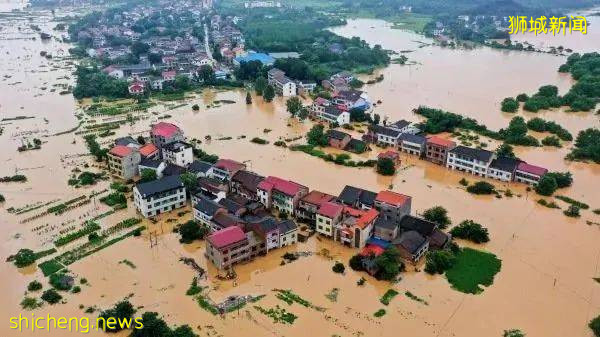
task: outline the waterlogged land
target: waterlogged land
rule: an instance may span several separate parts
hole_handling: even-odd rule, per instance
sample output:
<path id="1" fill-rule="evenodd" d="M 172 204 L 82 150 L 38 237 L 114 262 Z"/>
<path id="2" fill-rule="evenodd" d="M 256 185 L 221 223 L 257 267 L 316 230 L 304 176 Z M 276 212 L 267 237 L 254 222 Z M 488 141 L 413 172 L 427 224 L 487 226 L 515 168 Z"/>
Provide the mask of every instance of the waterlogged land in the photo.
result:
<path id="1" fill-rule="evenodd" d="M 593 336 L 585 325 L 600 312 L 600 286 L 592 279 L 600 276 L 600 226 L 585 222 L 600 222 L 600 216 L 584 210 L 580 219 L 567 218 L 559 211 L 537 205 L 538 196 L 517 184 L 505 185 L 495 182 L 500 189 L 510 188 L 515 197 L 471 196 L 458 183 L 463 175 L 402 155 L 402 169 L 392 178 L 378 176 L 370 169 L 347 168 L 274 146 L 273 141 L 301 137 L 312 126 L 289 119 L 281 97 L 269 104 L 254 96 L 252 105 L 245 105 L 245 91 L 206 91 L 185 102 L 161 103 L 140 115 L 141 121 L 121 126 L 112 137 L 98 139 L 104 146 L 117 136 L 144 133 L 160 116 L 183 127 L 187 137 L 202 140 L 201 148 L 222 157 L 246 161 L 255 172 L 289 178 L 325 192 L 337 195 L 346 183 L 374 190 L 389 188 L 413 196 L 413 209 L 417 214 L 434 205 L 444 205 L 455 224 L 469 218 L 489 228 L 491 241 L 485 245 L 459 244 L 493 252 L 503 263 L 491 286 L 478 295 L 467 295 L 452 289 L 445 278 L 411 270 L 403 274 L 400 283 L 392 285 L 369 278 L 361 288 L 356 283 L 363 275 L 346 268 L 346 275 L 335 274 L 330 270 L 336 260 L 346 263 L 354 251 L 316 238 L 237 267 L 237 282 L 218 280 L 216 271 L 203 257 L 204 243 L 180 244 L 171 227 L 190 219 L 191 213 L 162 215 L 157 223 L 143 222 L 148 228 L 140 237 L 126 239 L 68 266 L 73 274 L 88 281 L 79 294 L 64 294 L 66 304 L 47 305 L 33 312 L 37 315 L 97 317 L 83 312 L 88 307 L 107 308 L 128 295 L 139 311 L 158 311 L 169 324 L 190 324 L 200 336 L 305 336 L 308 328 L 323 336 L 396 336 L 399 328 L 416 336 L 501 336 L 503 330 L 517 328 L 532 336 Z M 82 137 L 74 134 L 48 136 L 79 125 L 74 115 L 82 113 L 70 95 L 48 92 L 37 88 L 59 82 L 58 77 L 70 76 L 70 66 L 47 73 L 32 71 L 51 62 L 39 56 L 40 50 L 66 50 L 69 46 L 52 40 L 50 47 L 38 40 L 0 40 L 0 50 L 8 59 L 0 64 L 3 73 L 17 78 L 0 82 L 2 97 L 0 117 L 37 116 L 33 119 L 3 122 L 0 159 L 0 175 L 26 174 L 28 182 L 0 184 L 0 192 L 7 198 L 0 211 L 1 255 L 5 258 L 24 246 L 38 251 L 49 248 L 61 229 L 103 213 L 111 209 L 96 201 L 59 216 L 49 215 L 21 225 L 21 220 L 38 212 L 12 215 L 5 208 L 68 199 L 109 188 L 107 180 L 90 187 L 73 188 L 66 185 L 73 168 L 95 163 L 88 154 Z M 542 84 L 555 83 L 564 92 L 572 82 L 568 76 L 554 72 L 565 58 L 535 53 L 521 53 L 479 49 L 469 51 L 422 47 L 412 41 L 424 38 L 392 29 L 380 21 L 357 20 L 335 32 L 346 35 L 358 35 L 370 42 L 381 42 L 385 47 L 398 50 L 415 49 L 407 56 L 420 64 L 410 67 L 393 65 L 383 70 L 385 81 L 365 88 L 373 99 L 384 101 L 376 110 L 390 117 L 418 120 L 409 110 L 422 103 L 476 118 L 491 128 L 505 127 L 511 117 L 498 111 L 501 98 L 535 90 Z M 559 192 L 590 204 L 592 208 L 599 208 L 600 166 L 562 160 L 568 149 L 516 149 L 525 160 L 575 174 L 574 186 Z M 178 260 L 182 257 L 193 257 L 209 276 L 199 281 L 212 300 L 219 302 L 230 295 L 268 295 L 255 304 L 267 310 L 279 306 L 298 317 L 293 324 L 279 324 L 250 305 L 220 318 L 201 308 L 186 292 L 196 272 Z M 19 305 L 28 282 L 36 278 L 49 288 L 39 269 L 34 266 L 19 270 L 7 262 L 0 264 L 1 281 L 7 290 L 0 313 L 2 334 L 8 336 L 72 336 L 78 332 L 15 332 L 8 329 L 8 318 L 23 312 Z M 598 124 L 597 116 L 556 112 L 539 113 L 545 119 L 557 118 L 571 133 Z M 274 288 L 288 289 L 325 311 L 277 300 Z M 42 150 L 17 153 L 23 133 L 32 133 L 43 140 Z M 136 214 L 131 207 L 99 220 L 104 229 Z M 391 300 L 384 317 L 376 318 L 372 314 L 383 307 L 379 300 L 390 287 L 401 293 Z M 280 267 L 281 257 L 287 251 L 309 252 L 307 256 Z M 257 136 L 271 142 L 262 146 L 248 141 Z M 404 295 L 406 290 L 427 302 L 428 306 Z M 24 36 L 16 28 L 30 23 L 11 23 L 16 37 Z M 326 295 L 338 287 L 337 301 L 331 302 Z M 157 235 L 157 244 L 150 249 L 149 232 Z M 376 151 L 359 156 L 364 159 L 375 158 Z M 218 100 L 232 100 L 234 104 L 213 104 Z M 95 117 L 96 124 L 114 119 Z M 37 14 L 35 20 L 45 20 L 48 14 Z M 193 112 L 191 106 L 197 103 L 201 111 Z M 58 252 L 74 248 L 69 243 Z M 127 259 L 135 268 L 119 261 Z"/>

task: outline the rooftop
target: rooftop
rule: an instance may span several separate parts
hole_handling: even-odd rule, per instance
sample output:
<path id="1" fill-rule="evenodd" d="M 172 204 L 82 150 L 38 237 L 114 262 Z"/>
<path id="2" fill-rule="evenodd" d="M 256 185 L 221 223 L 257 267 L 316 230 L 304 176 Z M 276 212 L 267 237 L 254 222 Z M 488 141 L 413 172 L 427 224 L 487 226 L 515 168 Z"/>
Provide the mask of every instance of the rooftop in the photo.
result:
<path id="1" fill-rule="evenodd" d="M 198 196 L 198 201 L 194 208 L 202 213 L 206 214 L 211 217 L 215 215 L 220 208 L 222 208 L 221 205 L 220 205 L 209 199 L 204 196 Z"/>
<path id="2" fill-rule="evenodd" d="M 494 154 L 493 152 L 487 150 L 471 148 L 460 145 L 449 151 L 455 154 L 461 156 L 473 159 L 484 162 L 488 162 L 493 158 Z"/>
<path id="3" fill-rule="evenodd" d="M 258 184 L 258 188 L 269 191 L 274 189 L 289 196 L 294 196 L 302 189 L 306 187 L 292 181 L 286 180 L 274 176 L 270 176 Z"/>
<path id="4" fill-rule="evenodd" d="M 407 251 L 412 254 L 415 254 L 428 240 L 416 231 L 408 231 L 403 233 L 399 238 L 393 241 L 393 244 L 401 246 Z"/>
<path id="5" fill-rule="evenodd" d="M 397 206 L 401 206 L 411 201 L 411 197 L 406 195 L 387 190 L 383 190 L 385 191 L 380 191 L 377 195 L 375 200 L 381 202 L 392 205 Z"/>
<path id="6" fill-rule="evenodd" d="M 423 136 L 410 134 L 408 133 L 402 133 L 399 138 L 400 140 L 412 143 L 418 144 L 422 144 L 426 143 L 427 139 Z"/>
<path id="7" fill-rule="evenodd" d="M 344 132 L 343 132 L 336 130 L 330 129 L 327 131 L 327 135 L 330 139 L 331 138 L 338 140 L 342 140 L 347 137 L 350 137 L 350 135 Z"/>
<path id="8" fill-rule="evenodd" d="M 211 235 L 206 238 L 214 247 L 218 248 L 222 248 L 238 242 L 242 241 L 246 239 L 246 235 L 240 228 L 236 226 L 232 226 L 215 232 Z"/>
<path id="9" fill-rule="evenodd" d="M 393 129 L 389 127 L 378 125 L 374 125 L 373 128 L 373 132 L 376 134 L 381 134 L 395 138 L 397 138 L 401 134 L 400 131 Z"/>
<path id="10" fill-rule="evenodd" d="M 430 136 L 432 137 L 427 138 L 427 143 L 449 148 L 453 147 L 456 145 L 453 141 L 443 138 L 436 136 Z"/>
<path id="11" fill-rule="evenodd" d="M 116 145 L 108 152 L 111 154 L 120 157 L 124 157 L 130 155 L 133 151 L 130 147 L 123 145 Z"/>
<path id="12" fill-rule="evenodd" d="M 136 187 L 139 192 L 143 197 L 152 196 L 152 195 L 172 190 L 178 188 L 183 188 L 184 186 L 180 179 L 179 175 L 171 175 L 173 176 L 168 176 L 152 181 L 138 184 Z"/>
<path id="13" fill-rule="evenodd" d="M 212 164 L 208 162 L 196 160 L 194 160 L 188 167 L 188 171 L 196 173 L 205 173 L 209 171 L 212 166 Z"/>
<path id="14" fill-rule="evenodd" d="M 148 143 L 140 148 L 139 151 L 141 155 L 145 157 L 149 156 L 158 151 L 158 149 L 154 144 L 150 143 Z"/>
<path id="15" fill-rule="evenodd" d="M 151 132 L 152 135 L 155 136 L 167 137 L 168 138 L 173 136 L 180 131 L 179 127 L 173 124 L 164 122 L 159 122 L 152 127 Z"/>
<path id="16" fill-rule="evenodd" d="M 358 220 L 356 224 L 359 228 L 363 229 L 365 228 L 371 223 L 379 216 L 379 212 L 378 211 L 374 209 L 370 209 L 361 216 Z"/>
<path id="17" fill-rule="evenodd" d="M 513 172 L 517 167 L 521 161 L 519 159 L 506 157 L 499 157 L 491 161 L 490 167 L 495 169 L 509 172 Z"/>
<path id="18" fill-rule="evenodd" d="M 526 162 L 522 162 L 517 166 L 517 170 L 535 175 L 540 176 L 546 175 L 545 174 L 549 171 L 545 168 L 541 167 L 525 163 Z"/>
<path id="19" fill-rule="evenodd" d="M 334 218 L 340 214 L 343 210 L 345 208 L 341 205 L 333 202 L 327 202 L 323 203 L 320 207 L 318 211 L 318 214 L 325 216 L 329 218 Z"/>
<path id="20" fill-rule="evenodd" d="M 215 163 L 214 167 L 230 172 L 232 172 L 240 170 L 245 168 L 245 165 L 236 161 L 229 159 L 220 159 Z"/>
<path id="21" fill-rule="evenodd" d="M 313 190 L 303 197 L 302 200 L 304 202 L 319 206 L 324 203 L 333 200 L 335 197 L 326 193 L 321 192 L 316 190 Z"/>
<path id="22" fill-rule="evenodd" d="M 427 220 L 409 215 L 405 215 L 400 221 L 399 226 L 402 231 L 415 231 L 419 232 L 422 236 L 430 236 L 434 230 L 438 225 Z"/>

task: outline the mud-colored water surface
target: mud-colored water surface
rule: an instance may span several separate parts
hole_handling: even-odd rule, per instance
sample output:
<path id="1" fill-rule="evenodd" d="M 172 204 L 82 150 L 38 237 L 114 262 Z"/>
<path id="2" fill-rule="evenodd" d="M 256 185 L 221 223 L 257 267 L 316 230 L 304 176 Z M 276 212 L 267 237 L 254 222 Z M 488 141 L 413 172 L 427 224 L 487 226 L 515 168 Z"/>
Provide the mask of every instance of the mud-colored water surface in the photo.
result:
<path id="1" fill-rule="evenodd" d="M 169 324 L 190 324 L 200 336 L 306 336 L 307 332 L 320 336 L 397 336 L 400 332 L 415 336 L 501 336 L 504 329 L 519 328 L 531 336 L 591 336 L 586 323 L 600 313 L 600 285 L 591 278 L 600 276 L 600 224 L 600 216 L 584 210 L 580 219 L 566 218 L 561 211 L 545 208 L 535 202 L 539 197 L 518 184 L 495 184 L 502 189 L 512 189 L 513 198 L 472 197 L 457 183 L 464 175 L 403 155 L 400 171 L 392 178 L 379 177 L 372 170 L 337 166 L 307 155 L 273 146 L 274 140 L 300 138 L 312 124 L 289 119 L 281 97 L 269 105 L 256 96 L 252 105 L 245 105 L 245 92 L 206 90 L 184 103 L 158 104 L 135 123 L 122 126 L 115 136 L 100 140 L 105 145 L 117 136 L 142 133 L 161 116 L 183 128 L 187 137 L 201 140 L 204 151 L 247 162 L 251 169 L 265 175 L 278 175 L 335 195 L 347 184 L 377 190 L 388 188 L 413 196 L 413 213 L 419 213 L 434 205 L 446 206 L 454 223 L 470 218 L 488 227 L 492 241 L 476 247 L 492 252 L 502 260 L 502 268 L 492 286 L 479 295 L 467 295 L 453 290 L 443 276 L 433 277 L 419 271 L 407 271 L 396 285 L 368 279 L 362 288 L 355 284 L 362 275 L 347 268 L 345 276 L 330 271 L 335 260 L 346 262 L 355 251 L 317 237 L 235 268 L 237 281 L 218 280 L 216 271 L 203 257 L 203 242 L 183 246 L 171 231 L 174 224 L 188 220 L 191 215 L 163 214 L 157 223 L 143 222 L 148 228 L 142 236 L 127 239 L 68 266 L 72 274 L 89 281 L 80 294 L 64 294 L 66 304 L 47 305 L 32 312 L 36 315 L 96 317 L 97 313 L 87 314 L 79 306 L 106 308 L 129 295 L 139 313 L 152 310 L 161 313 Z M 0 184 L 0 191 L 7 199 L 0 211 L 0 254 L 5 258 L 24 247 L 40 250 L 48 247 L 61 229 L 109 210 L 96 201 L 59 216 L 49 215 L 27 223 L 18 223 L 35 212 L 17 216 L 5 209 L 58 199 L 65 200 L 108 188 L 108 181 L 77 189 L 66 185 L 72 169 L 88 163 L 95 170 L 81 137 L 72 133 L 56 136 L 51 134 L 77 127 L 80 110 L 71 96 L 39 89 L 72 76 L 68 60 L 41 58 L 38 52 L 67 50 L 69 45 L 53 40 L 48 43 L 24 38 L 36 36 L 25 31 L 30 23 L 28 19 L 2 19 L 1 74 L 13 76 L 0 82 L 0 117 L 32 116 L 36 118 L 1 123 L 5 130 L 0 137 L 0 177 L 18 172 L 29 178 L 27 183 Z M 423 37 L 393 29 L 383 21 L 357 20 L 333 31 L 343 35 L 358 35 L 371 43 L 398 50 L 415 49 L 407 55 L 419 65 L 411 66 L 392 65 L 382 71 L 385 81 L 365 87 L 372 98 L 384 101 L 377 109 L 391 118 L 417 119 L 409 110 L 424 103 L 473 117 L 493 128 L 505 127 L 511 117 L 500 113 L 497 105 L 503 97 L 536 90 L 539 85 L 555 82 L 563 92 L 570 86 L 570 78 L 555 71 L 565 58 L 546 54 L 507 52 L 488 49 L 452 50 L 432 46 L 420 48 L 413 40 L 427 41 Z M 195 273 L 178 258 L 193 257 L 209 274 L 199 284 L 209 287 L 209 296 L 217 302 L 231 295 L 268 295 L 256 304 L 268 309 L 278 305 L 299 316 L 293 325 L 278 324 L 249 305 L 222 318 L 208 313 L 185 293 Z M 600 208 L 600 165 L 564 162 L 565 149 L 516 149 L 523 159 L 561 171 L 568 169 L 574 174 L 575 185 L 559 193 L 590 203 L 591 208 Z M 5 293 L 0 313 L 2 336 L 75 336 L 78 332 L 17 332 L 9 329 L 8 317 L 29 314 L 18 306 L 30 280 L 45 280 L 36 266 L 18 270 L 10 263 L 1 263 L 0 271 Z M 541 113 L 545 118 L 559 118 L 572 133 L 599 123 L 596 116 L 557 111 Z M 290 289 L 326 311 L 287 304 L 275 298 L 274 288 Z M 400 292 L 381 319 L 372 316 L 382 306 L 379 297 L 391 286 Z M 15 150 L 25 136 L 42 138 L 42 149 L 20 153 Z M 105 228 L 136 213 L 130 208 L 99 220 Z M 281 255 L 288 250 L 311 253 L 281 267 Z M 51 29 L 50 12 L 36 12 L 33 21 L 45 29 Z M 340 289 L 336 303 L 324 296 L 334 288 Z M 407 290 L 425 300 L 427 305 L 403 296 Z M 272 144 L 260 145 L 249 142 L 252 137 L 266 138 Z M 212 106 L 214 100 L 232 100 L 237 103 Z M 50 72 L 33 71 L 56 65 L 60 69 Z M 149 233 L 155 234 L 157 244 L 151 247 Z M 198 102 L 201 111 L 193 112 L 190 105 Z M 375 158 L 378 149 L 361 157 Z M 118 262 L 125 259 L 131 261 L 136 268 Z"/>

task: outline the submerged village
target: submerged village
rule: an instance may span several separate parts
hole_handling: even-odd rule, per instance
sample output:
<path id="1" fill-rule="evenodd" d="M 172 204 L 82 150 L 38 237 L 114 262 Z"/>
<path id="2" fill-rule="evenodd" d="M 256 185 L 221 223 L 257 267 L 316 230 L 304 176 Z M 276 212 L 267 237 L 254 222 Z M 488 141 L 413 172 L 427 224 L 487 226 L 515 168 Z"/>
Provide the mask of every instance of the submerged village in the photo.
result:
<path id="1" fill-rule="evenodd" d="M 14 290 L 2 311 L 4 335 L 17 335 L 8 318 L 19 315 L 103 318 L 142 318 L 144 329 L 99 326 L 91 335 L 144 336 L 304 336 L 308 327 L 320 336 L 393 336 L 400 329 L 416 336 L 600 336 L 600 245 L 598 77 L 598 54 L 575 44 L 554 47 L 552 40 L 542 45 L 508 38 L 508 21 L 501 6 L 480 15 L 421 15 L 419 5 L 391 7 L 398 15 L 381 20 L 353 18 L 364 3 L 307 1 L 306 7 L 289 1 L 185 0 L 100 4 L 37 0 L 26 6 L 15 2 L 1 8 L 0 52 L 8 57 L 0 84 L 8 95 L 0 100 L 0 140 L 5 164 L 0 173 L 0 223 L 4 228 L 2 279 Z M 476 57 L 508 63 L 509 56 L 536 63 L 521 86 L 472 82 L 486 77 Z M 464 103 L 460 87 L 440 90 L 445 74 L 433 72 L 427 81 L 420 76 L 434 60 L 431 55 L 443 55 L 451 77 L 464 72 L 464 87 L 498 88 L 498 93 Z M 18 335 L 33 336 L 44 333 L 29 326 Z M 75 335 L 83 332 L 54 329 L 49 335 Z M 453 61 L 462 58 L 473 65 L 459 70 Z M 522 66 L 501 63 L 512 71 Z"/>

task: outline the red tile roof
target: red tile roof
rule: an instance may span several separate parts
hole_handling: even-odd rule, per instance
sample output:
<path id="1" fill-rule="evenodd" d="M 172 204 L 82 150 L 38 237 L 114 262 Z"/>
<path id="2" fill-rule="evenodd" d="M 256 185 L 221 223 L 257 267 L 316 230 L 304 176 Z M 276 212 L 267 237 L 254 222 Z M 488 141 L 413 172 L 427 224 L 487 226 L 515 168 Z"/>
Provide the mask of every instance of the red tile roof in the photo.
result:
<path id="1" fill-rule="evenodd" d="M 150 143 L 143 146 L 139 149 L 140 154 L 145 157 L 146 157 L 155 153 L 159 150 L 158 149 L 154 144 Z"/>
<path id="2" fill-rule="evenodd" d="M 167 137 L 171 137 L 175 134 L 181 130 L 175 125 L 170 123 L 163 122 L 159 122 L 152 127 L 151 134 L 157 136 Z"/>
<path id="3" fill-rule="evenodd" d="M 356 226 L 360 228 L 360 229 L 364 229 L 378 217 L 379 213 L 378 211 L 374 209 L 370 209 L 360 217 L 357 221 Z"/>
<path id="4" fill-rule="evenodd" d="M 310 192 L 306 195 L 306 196 L 302 198 L 302 201 L 315 205 L 319 206 L 324 203 L 330 201 L 335 198 L 334 196 L 318 191 L 314 190 Z"/>
<path id="5" fill-rule="evenodd" d="M 427 143 L 434 144 L 439 146 L 448 147 L 453 147 L 456 145 L 453 141 L 439 137 L 435 136 L 428 137 L 427 142 Z"/>
<path id="6" fill-rule="evenodd" d="M 120 157 L 124 157 L 130 155 L 133 151 L 132 149 L 126 146 L 122 145 L 116 145 L 108 152 L 111 154 Z"/>
<path id="7" fill-rule="evenodd" d="M 344 213 L 345 213 L 353 217 L 355 217 L 357 218 L 361 216 L 365 213 L 365 211 L 359 210 L 348 206 L 344 206 Z"/>
<path id="8" fill-rule="evenodd" d="M 235 243 L 246 239 L 245 233 L 237 226 L 232 226 L 215 232 L 206 239 L 216 248 L 222 248 Z"/>
<path id="9" fill-rule="evenodd" d="M 318 211 L 318 214 L 325 216 L 332 219 L 339 215 L 343 210 L 345 208 L 341 205 L 336 203 L 330 202 L 326 202 L 321 205 L 321 206 Z"/>
<path id="10" fill-rule="evenodd" d="M 292 181 L 285 180 L 274 176 L 269 176 L 257 187 L 268 191 L 274 189 L 289 196 L 294 196 L 302 189 L 306 187 Z"/>
<path id="11" fill-rule="evenodd" d="M 372 255 L 377 256 L 383 254 L 384 250 L 385 249 L 379 246 L 375 245 L 368 244 L 370 245 L 366 245 L 363 249 L 359 254 L 364 257 Z"/>
<path id="12" fill-rule="evenodd" d="M 317 97 L 314 102 L 315 102 L 316 105 L 325 105 L 329 103 L 329 101 L 324 98 L 320 97 Z"/>
<path id="13" fill-rule="evenodd" d="M 220 159 L 216 162 L 215 167 L 230 172 L 238 171 L 245 168 L 245 165 L 236 161 L 228 159 Z"/>
<path id="14" fill-rule="evenodd" d="M 517 170 L 529 173 L 535 175 L 542 177 L 541 176 L 545 175 L 548 171 L 546 168 L 541 167 L 525 163 L 526 162 L 522 162 L 517 166 Z"/>
<path id="15" fill-rule="evenodd" d="M 383 190 L 385 191 L 380 191 L 377 195 L 375 200 L 377 201 L 384 202 L 384 203 L 396 206 L 400 206 L 410 201 L 411 197 L 409 196 L 394 192 L 387 190 Z"/>

